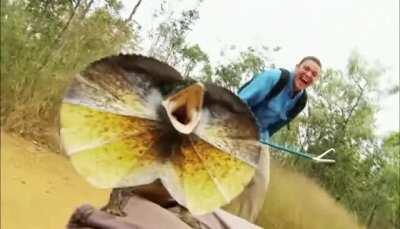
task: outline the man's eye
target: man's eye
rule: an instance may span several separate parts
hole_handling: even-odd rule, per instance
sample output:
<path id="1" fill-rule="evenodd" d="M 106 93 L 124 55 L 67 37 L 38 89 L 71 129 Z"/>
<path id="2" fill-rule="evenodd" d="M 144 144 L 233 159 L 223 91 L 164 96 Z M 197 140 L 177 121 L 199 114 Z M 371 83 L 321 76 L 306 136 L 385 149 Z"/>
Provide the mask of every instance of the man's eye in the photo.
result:
<path id="1" fill-rule="evenodd" d="M 309 71 L 311 69 L 307 66 L 304 66 L 304 70 Z"/>
<path id="2" fill-rule="evenodd" d="M 312 72 L 313 77 L 317 77 L 317 72 Z"/>

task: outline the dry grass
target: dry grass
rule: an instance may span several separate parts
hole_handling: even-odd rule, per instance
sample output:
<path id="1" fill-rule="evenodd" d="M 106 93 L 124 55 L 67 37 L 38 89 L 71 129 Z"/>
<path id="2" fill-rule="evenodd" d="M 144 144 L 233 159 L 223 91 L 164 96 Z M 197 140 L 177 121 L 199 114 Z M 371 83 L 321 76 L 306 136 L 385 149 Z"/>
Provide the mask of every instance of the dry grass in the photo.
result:
<path id="1" fill-rule="evenodd" d="M 287 168 L 283 168 L 272 162 L 271 173 L 271 181 L 262 212 L 258 218 L 257 223 L 265 228 L 282 229 L 344 229 L 353 229 L 364 228 L 358 224 L 355 217 L 341 206 L 325 191 L 310 179 Z"/>

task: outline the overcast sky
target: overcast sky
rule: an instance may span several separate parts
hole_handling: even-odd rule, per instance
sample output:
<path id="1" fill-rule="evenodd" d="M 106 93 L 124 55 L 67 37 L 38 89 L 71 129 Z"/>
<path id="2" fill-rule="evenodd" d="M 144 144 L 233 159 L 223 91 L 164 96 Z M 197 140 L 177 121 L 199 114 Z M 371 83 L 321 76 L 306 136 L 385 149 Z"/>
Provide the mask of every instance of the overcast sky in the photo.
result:
<path id="1" fill-rule="evenodd" d="M 306 55 L 314 55 L 320 57 L 324 67 L 329 67 L 344 70 L 351 51 L 356 50 L 372 64 L 377 62 L 386 67 L 387 71 L 381 82 L 381 87 L 386 88 L 392 85 L 399 84 L 399 0 L 339 0 L 331 1 L 309 0 L 248 0 L 244 1 L 224 0 L 205 0 L 200 6 L 200 16 L 188 38 L 192 43 L 198 43 L 201 47 L 214 61 L 218 61 L 221 50 L 233 45 L 243 48 L 248 46 L 259 47 L 263 45 L 271 47 L 282 46 L 281 50 L 272 56 L 275 64 L 280 67 L 292 68 L 299 59 Z M 391 96 L 383 96 L 381 100 L 381 110 L 378 114 L 376 122 L 378 133 L 382 135 L 391 131 L 399 130 L 399 95 Z M 160 1 L 153 0 L 149 1 L 144 0 L 135 18 L 140 25 L 151 27 L 152 21 L 152 14 L 160 5 Z M 176 11 L 186 6 L 187 2 L 174 0 L 169 2 L 169 6 Z M 126 1 L 125 4 L 129 10 L 136 1 Z"/>

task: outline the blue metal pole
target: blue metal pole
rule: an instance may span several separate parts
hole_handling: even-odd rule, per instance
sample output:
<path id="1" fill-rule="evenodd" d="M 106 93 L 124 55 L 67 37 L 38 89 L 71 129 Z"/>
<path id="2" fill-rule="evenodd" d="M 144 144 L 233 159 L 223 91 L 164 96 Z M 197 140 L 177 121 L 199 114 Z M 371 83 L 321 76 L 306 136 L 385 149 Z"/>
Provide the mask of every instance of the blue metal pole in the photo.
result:
<path id="1" fill-rule="evenodd" d="M 314 158 L 314 157 L 308 154 L 289 149 L 283 146 L 279 145 L 269 142 L 262 140 L 260 140 L 261 143 L 269 146 L 279 150 L 282 151 L 289 153 L 305 158 L 313 160 Z"/>

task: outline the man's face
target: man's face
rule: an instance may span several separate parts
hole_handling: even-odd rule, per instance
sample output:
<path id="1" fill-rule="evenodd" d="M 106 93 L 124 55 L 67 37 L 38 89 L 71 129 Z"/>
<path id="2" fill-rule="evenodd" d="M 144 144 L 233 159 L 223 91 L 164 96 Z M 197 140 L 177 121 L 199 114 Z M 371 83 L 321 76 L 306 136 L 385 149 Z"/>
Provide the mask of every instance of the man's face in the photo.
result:
<path id="1" fill-rule="evenodd" d="M 294 90 L 296 91 L 300 91 L 312 85 L 313 85 L 313 83 L 319 79 L 320 75 L 321 69 L 317 63 L 312 60 L 305 60 L 304 62 L 299 65 L 296 66 L 294 84 Z"/>

